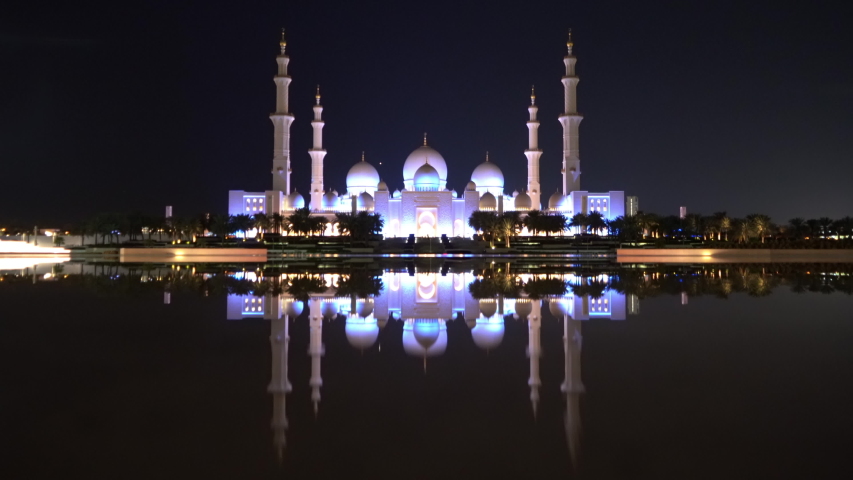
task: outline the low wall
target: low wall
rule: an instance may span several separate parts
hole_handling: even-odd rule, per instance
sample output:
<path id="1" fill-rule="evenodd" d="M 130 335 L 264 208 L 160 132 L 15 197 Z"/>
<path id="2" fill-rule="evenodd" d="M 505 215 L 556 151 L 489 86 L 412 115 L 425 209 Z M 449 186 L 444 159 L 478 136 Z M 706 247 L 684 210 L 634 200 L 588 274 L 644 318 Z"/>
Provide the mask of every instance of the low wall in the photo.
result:
<path id="1" fill-rule="evenodd" d="M 184 260 L 191 262 L 225 262 L 229 261 L 246 262 L 265 262 L 267 258 L 267 250 L 258 248 L 138 248 L 120 248 L 119 253 L 119 262 L 141 262 L 161 260 L 165 261 Z"/>
<path id="2" fill-rule="evenodd" d="M 804 249 L 800 250 L 790 249 L 739 249 L 667 248 L 665 249 L 617 249 L 617 262 L 624 263 L 743 263 L 756 262 L 767 263 L 771 262 L 784 263 L 825 262 L 853 262 L 853 249 Z"/>

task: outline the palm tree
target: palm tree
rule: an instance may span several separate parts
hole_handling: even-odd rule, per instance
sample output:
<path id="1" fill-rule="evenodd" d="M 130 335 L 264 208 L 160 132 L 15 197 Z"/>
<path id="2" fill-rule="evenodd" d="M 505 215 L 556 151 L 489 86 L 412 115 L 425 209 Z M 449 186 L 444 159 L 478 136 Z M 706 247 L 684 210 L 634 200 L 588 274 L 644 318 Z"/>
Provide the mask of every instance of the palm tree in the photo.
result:
<path id="1" fill-rule="evenodd" d="M 489 238 L 490 244 L 492 247 L 493 237 L 495 231 L 498 218 L 497 213 L 490 211 L 478 210 L 473 212 L 469 218 L 468 223 L 474 230 L 482 232 L 484 236 Z"/>
<path id="2" fill-rule="evenodd" d="M 253 228 L 253 220 L 251 216 L 246 214 L 238 214 L 233 217 L 233 221 L 236 231 L 243 233 L 243 238 L 245 242 L 247 231 Z"/>
<path id="3" fill-rule="evenodd" d="M 793 235 L 798 238 L 802 238 L 804 235 L 806 227 L 804 219 L 800 217 L 796 217 L 789 220 L 789 226 Z"/>
<path id="4" fill-rule="evenodd" d="M 736 219 L 732 221 L 732 230 L 739 243 L 743 243 L 747 242 L 750 236 L 751 231 L 749 222 L 744 219 Z"/>
<path id="5" fill-rule="evenodd" d="M 568 224 L 569 227 L 575 227 L 579 228 L 582 233 L 586 232 L 588 224 L 588 218 L 586 214 L 580 213 L 576 213 L 570 220 Z"/>
<path id="6" fill-rule="evenodd" d="M 294 213 L 286 217 L 286 222 L 289 231 L 293 231 L 301 235 L 307 235 L 312 232 L 311 215 L 310 208 L 306 207 L 294 210 Z"/>
<path id="7" fill-rule="evenodd" d="M 226 215 L 215 215 L 212 219 L 211 224 L 211 228 L 214 233 L 223 240 L 230 234 L 235 231 L 233 217 L 230 215 L 224 214 Z"/>
<path id="8" fill-rule="evenodd" d="M 831 227 L 833 223 L 833 220 L 827 217 L 821 217 L 817 220 L 820 226 L 821 236 L 826 239 L 831 233 Z"/>
<path id="9" fill-rule="evenodd" d="M 748 221 L 752 231 L 754 231 L 756 235 L 760 237 L 762 243 L 764 243 L 764 238 L 769 232 L 772 226 L 770 217 L 763 214 L 752 214 L 747 216 Z"/>
<path id="10" fill-rule="evenodd" d="M 269 229 L 271 225 L 271 220 L 266 214 L 262 213 L 258 213 L 253 216 L 254 225 L 257 229 L 259 238 L 263 238 L 263 233 Z"/>
<path id="11" fill-rule="evenodd" d="M 535 236 L 542 227 L 541 220 L 544 215 L 540 210 L 530 210 L 527 214 L 523 221 L 525 226 L 530 234 Z"/>
<path id="12" fill-rule="evenodd" d="M 274 233 L 282 234 L 282 228 L 285 223 L 285 218 L 279 213 L 274 213 L 269 216 L 270 223 L 270 227 Z"/>
<path id="13" fill-rule="evenodd" d="M 600 235 L 601 230 L 605 229 L 607 225 L 604 218 L 600 212 L 595 211 L 589 214 L 586 219 L 586 228 L 592 233 L 596 235 Z"/>
<path id="14" fill-rule="evenodd" d="M 512 217 L 505 215 L 498 219 L 495 225 L 495 230 L 498 235 L 503 236 L 505 240 L 505 247 L 510 249 L 510 237 L 516 233 L 516 223 Z"/>
<path id="15" fill-rule="evenodd" d="M 728 240 L 728 232 L 732 227 L 732 219 L 728 217 L 726 211 L 722 211 L 720 212 L 716 212 L 712 215 L 717 224 L 717 240 L 720 240 L 721 234 L 725 234 L 726 240 Z"/>

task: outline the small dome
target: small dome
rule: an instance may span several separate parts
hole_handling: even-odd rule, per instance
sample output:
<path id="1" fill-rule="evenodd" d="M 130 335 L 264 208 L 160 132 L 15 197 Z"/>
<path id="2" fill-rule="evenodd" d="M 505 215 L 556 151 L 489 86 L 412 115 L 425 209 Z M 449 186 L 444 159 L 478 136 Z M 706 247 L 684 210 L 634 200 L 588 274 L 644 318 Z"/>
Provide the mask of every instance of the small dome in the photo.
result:
<path id="1" fill-rule="evenodd" d="M 489 209 L 493 210 L 497 208 L 497 201 L 494 195 L 488 192 L 487 192 L 480 197 L 479 206 L 480 210 L 485 210 Z"/>
<path id="2" fill-rule="evenodd" d="M 367 192 L 362 192 L 357 198 L 357 209 L 374 209 L 374 198 Z"/>
<path id="3" fill-rule="evenodd" d="M 519 195 L 519 191 L 517 189 L 512 192 L 512 197 L 517 197 Z"/>
<path id="4" fill-rule="evenodd" d="M 488 351 L 495 349 L 501 344 L 505 329 L 504 321 L 494 322 L 481 319 L 476 322 L 475 326 L 471 332 L 473 341 L 478 348 Z"/>
<path id="5" fill-rule="evenodd" d="M 518 194 L 515 198 L 515 210 L 528 210 L 532 208 L 532 200 L 526 192 L 523 192 Z"/>
<path id="6" fill-rule="evenodd" d="M 403 171 L 403 178 L 407 188 L 411 188 L 414 181 L 415 173 L 421 166 L 428 163 L 433 166 L 438 173 L 441 185 L 446 184 L 447 178 L 447 165 L 443 157 L 435 150 L 427 145 L 423 145 L 412 152 L 408 157 L 404 164 Z"/>
<path id="7" fill-rule="evenodd" d="M 418 168 L 414 174 L 413 181 L 415 190 L 422 191 L 435 191 L 439 189 L 441 184 L 441 179 L 438 171 L 429 163 L 425 163 Z"/>
<path id="8" fill-rule="evenodd" d="M 400 198 L 401 196 L 401 191 L 398 189 L 394 191 L 392 195 L 392 198 Z"/>
<path id="9" fill-rule="evenodd" d="M 370 163 L 366 162 L 362 155 L 362 160 L 351 167 L 347 175 L 346 182 L 349 193 L 354 194 L 363 191 L 374 191 L 380 181 L 379 173 Z"/>
<path id="10" fill-rule="evenodd" d="M 465 189 L 465 191 L 476 191 L 477 187 L 474 181 L 469 181 Z"/>
<path id="11" fill-rule="evenodd" d="M 322 204 L 323 209 L 335 209 L 338 205 L 338 197 L 334 192 L 330 191 L 323 195 L 321 204 Z"/>
<path id="12" fill-rule="evenodd" d="M 382 180 L 381 179 L 376 188 L 377 191 L 382 191 L 386 192 L 388 191 L 388 187 L 386 183 Z"/>
<path id="13" fill-rule="evenodd" d="M 287 197 L 287 205 L 291 208 L 296 209 L 305 208 L 305 201 L 302 195 L 295 190 Z"/>
<path id="14" fill-rule="evenodd" d="M 360 318 L 348 318 L 345 327 L 345 331 L 347 339 L 351 346 L 359 350 L 366 350 L 372 347 L 377 341 L 380 329 L 375 320 L 367 320 Z"/>
<path id="15" fill-rule="evenodd" d="M 504 186 L 504 177 L 500 168 L 495 164 L 489 161 L 487 156 L 486 161 L 477 166 L 474 170 L 471 177 L 471 181 L 475 183 L 478 191 L 502 191 Z"/>
<path id="16" fill-rule="evenodd" d="M 550 209 L 560 209 L 564 206 L 565 200 L 565 196 L 564 196 L 558 192 L 554 192 L 549 199 L 548 205 Z"/>

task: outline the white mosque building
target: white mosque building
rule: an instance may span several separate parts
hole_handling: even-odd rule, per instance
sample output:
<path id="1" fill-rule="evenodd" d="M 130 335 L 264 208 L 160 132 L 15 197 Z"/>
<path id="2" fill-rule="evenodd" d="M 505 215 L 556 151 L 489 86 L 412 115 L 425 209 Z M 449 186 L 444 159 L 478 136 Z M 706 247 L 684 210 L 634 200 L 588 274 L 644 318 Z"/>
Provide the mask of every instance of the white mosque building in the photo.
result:
<path id="1" fill-rule="evenodd" d="M 277 87 L 275 112 L 270 117 L 274 125 L 274 153 L 272 169 L 272 189 L 263 192 L 229 191 L 229 214 L 290 213 L 308 205 L 313 215 L 326 216 L 330 221 L 328 234 L 336 234 L 335 213 L 375 212 L 383 216 L 385 236 L 469 236 L 475 233 L 467 222 L 473 211 L 482 210 L 499 212 L 540 210 L 571 216 L 577 213 L 600 212 L 605 219 L 612 219 L 625 214 L 625 197 L 622 191 L 596 193 L 580 190 L 579 125 L 583 117 L 577 112 L 576 89 L 579 78 L 575 74 L 576 58 L 573 54 L 573 43 L 570 31 L 564 61 L 566 73 L 562 80 L 564 87 L 564 109 L 559 119 L 563 127 L 562 188 L 543 201 L 540 183 L 540 159 L 542 152 L 538 144 L 538 119 L 535 93 L 531 91 L 528 122 L 527 177 L 527 191 L 509 193 L 504 192 L 504 176 L 499 166 L 488 159 L 475 168 L 468 183 L 460 193 L 447 187 L 448 165 L 444 157 L 427 143 L 426 133 L 422 144 L 408 156 L 403 164 L 401 188 L 391 189 L 364 156 L 348 171 L 344 193 L 328 188 L 324 183 L 323 108 L 318 87 L 313 108 L 313 147 L 308 152 L 311 162 L 311 190 L 307 199 L 291 187 L 292 160 L 290 146 L 290 127 L 295 119 L 289 108 L 289 58 L 286 54 L 286 42 L 282 31 L 281 52 L 277 57 L 278 73 L 274 78 Z"/>

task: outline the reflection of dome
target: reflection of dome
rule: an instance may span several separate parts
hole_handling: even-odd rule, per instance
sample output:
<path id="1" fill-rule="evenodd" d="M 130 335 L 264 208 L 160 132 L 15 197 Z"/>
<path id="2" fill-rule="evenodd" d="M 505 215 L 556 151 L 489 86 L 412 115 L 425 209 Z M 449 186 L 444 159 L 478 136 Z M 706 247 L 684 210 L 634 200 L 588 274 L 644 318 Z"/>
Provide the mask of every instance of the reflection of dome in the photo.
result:
<path id="1" fill-rule="evenodd" d="M 556 317 L 560 318 L 566 315 L 571 315 L 569 302 L 565 299 L 551 299 L 549 302 L 549 309 L 552 314 Z"/>
<path id="2" fill-rule="evenodd" d="M 299 316 L 303 311 L 304 306 L 302 301 L 297 300 L 293 299 L 285 300 L 285 313 L 289 316 L 295 318 Z"/>
<path id="3" fill-rule="evenodd" d="M 471 181 L 469 181 L 465 189 L 465 191 L 476 191 L 477 186 L 476 186 L 475 182 Z"/>
<path id="4" fill-rule="evenodd" d="M 429 163 L 426 163 L 422 165 L 415 171 L 413 179 L 414 189 L 417 191 L 435 191 L 440 189 L 441 181 L 438 171 Z"/>
<path id="5" fill-rule="evenodd" d="M 559 209 L 563 208 L 565 203 L 566 197 L 562 195 L 558 192 L 555 192 L 549 199 L 548 205 L 550 209 Z"/>
<path id="6" fill-rule="evenodd" d="M 351 312 L 356 314 L 360 317 L 364 318 L 370 315 L 373 311 L 373 303 L 372 299 L 359 299 L 356 303 L 356 307 L 355 311 Z"/>
<path id="7" fill-rule="evenodd" d="M 357 198 L 357 209 L 374 209 L 374 199 L 369 193 L 365 191 L 360 194 Z"/>
<path id="8" fill-rule="evenodd" d="M 518 194 L 515 198 L 515 210 L 528 210 L 532 208 L 532 200 L 526 192 L 523 192 Z"/>
<path id="9" fill-rule="evenodd" d="M 517 300 L 515 304 L 515 309 L 516 315 L 521 318 L 526 318 L 532 311 L 532 302 L 526 302 L 528 301 L 522 302 Z"/>
<path id="10" fill-rule="evenodd" d="M 338 205 L 338 199 L 336 195 L 331 190 L 323 195 L 322 200 L 322 209 L 335 209 Z"/>
<path id="11" fill-rule="evenodd" d="M 403 178 L 407 188 L 411 188 L 414 180 L 415 172 L 423 165 L 427 163 L 433 166 L 438 173 L 440 180 L 440 188 L 443 188 L 447 180 L 447 166 L 443 157 L 435 150 L 427 145 L 423 145 L 410 154 L 404 164 L 403 171 Z"/>
<path id="12" fill-rule="evenodd" d="M 497 311 L 497 305 L 496 301 L 492 300 L 487 300 L 479 300 L 479 308 L 481 312 L 484 317 L 490 317 L 494 315 Z"/>
<path id="13" fill-rule="evenodd" d="M 491 209 L 493 210 L 497 208 L 497 201 L 494 195 L 488 192 L 483 194 L 479 202 L 479 209 L 482 210 Z"/>
<path id="14" fill-rule="evenodd" d="M 287 197 L 287 205 L 291 208 L 296 209 L 305 208 L 305 201 L 302 195 L 300 194 L 295 190 Z"/>
<path id="15" fill-rule="evenodd" d="M 429 319 L 418 319 L 414 320 L 407 320 L 403 330 L 403 346 L 407 354 L 418 357 L 428 357 L 437 356 L 443 354 L 447 346 L 447 334 L 445 322 L 443 320 Z"/>
<path id="16" fill-rule="evenodd" d="M 362 157 L 362 160 L 351 167 L 347 175 L 346 181 L 348 193 L 353 194 L 364 191 L 374 191 L 379 183 L 380 179 L 379 175 L 376 169 Z"/>
<path id="17" fill-rule="evenodd" d="M 339 309 L 336 301 L 332 300 L 327 300 L 322 302 L 322 316 L 328 319 L 334 319 L 338 315 Z"/>
<path id="18" fill-rule="evenodd" d="M 484 350 L 492 350 L 496 348 L 501 344 L 505 328 L 503 320 L 496 322 L 488 321 L 484 319 L 479 319 L 471 332 L 474 343 L 480 348 Z"/>
<path id="19" fill-rule="evenodd" d="M 345 331 L 347 339 L 352 347 L 361 350 L 365 350 L 371 348 L 377 340 L 379 333 L 379 327 L 375 320 L 366 320 L 362 318 L 348 318 L 346 322 Z"/>
<path id="20" fill-rule="evenodd" d="M 471 177 L 471 181 L 475 183 L 478 191 L 482 192 L 487 191 L 495 191 L 502 192 L 504 185 L 504 177 L 500 168 L 495 164 L 489 161 L 487 156 L 486 161 L 477 166 L 474 170 Z"/>

